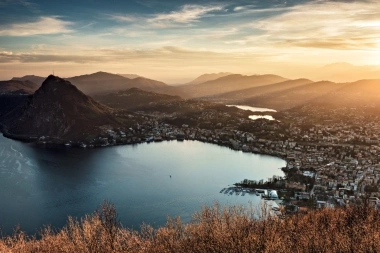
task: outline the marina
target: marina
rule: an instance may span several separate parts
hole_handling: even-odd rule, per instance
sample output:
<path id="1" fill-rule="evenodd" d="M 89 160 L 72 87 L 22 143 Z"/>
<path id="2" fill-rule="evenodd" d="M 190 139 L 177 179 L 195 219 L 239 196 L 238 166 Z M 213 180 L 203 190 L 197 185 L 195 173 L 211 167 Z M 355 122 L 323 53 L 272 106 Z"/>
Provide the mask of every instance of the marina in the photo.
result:
<path id="1" fill-rule="evenodd" d="M 275 200 L 279 199 L 278 195 L 276 190 L 260 189 L 246 188 L 242 187 L 238 187 L 234 186 L 236 187 L 230 187 L 221 189 L 220 192 L 220 193 L 225 194 L 232 195 L 235 193 L 236 196 L 244 196 L 247 194 L 253 196 L 258 196 L 265 199 Z"/>
<path id="2" fill-rule="evenodd" d="M 229 187 L 227 188 L 223 188 L 220 192 L 220 193 L 225 194 L 227 194 L 227 196 L 231 196 L 235 194 L 237 196 L 245 197 L 245 196 L 252 199 L 252 200 L 257 199 L 261 199 L 261 201 L 264 201 L 265 205 L 268 209 L 270 215 L 272 215 L 281 216 L 282 214 L 280 210 L 280 205 L 282 205 L 282 199 L 278 199 L 278 195 L 276 190 L 258 189 L 239 187 Z"/>

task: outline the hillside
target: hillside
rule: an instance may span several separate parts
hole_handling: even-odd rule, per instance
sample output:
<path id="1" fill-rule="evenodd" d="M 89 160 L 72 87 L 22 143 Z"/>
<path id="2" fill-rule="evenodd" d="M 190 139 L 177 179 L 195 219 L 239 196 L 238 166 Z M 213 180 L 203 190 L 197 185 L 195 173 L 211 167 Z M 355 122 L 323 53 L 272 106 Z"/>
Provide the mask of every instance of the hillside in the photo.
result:
<path id="1" fill-rule="evenodd" d="M 13 77 L 12 80 L 21 81 L 29 81 L 34 83 L 38 85 L 38 87 L 41 85 L 46 78 L 38 76 L 32 75 L 25 75 L 27 76 L 19 77 Z"/>
<path id="2" fill-rule="evenodd" d="M 0 94 L 17 94 L 24 95 L 33 94 L 39 87 L 40 86 L 28 80 L 24 81 L 18 80 L 12 80 L 14 79 L 7 81 L 0 81 Z"/>
<path id="3" fill-rule="evenodd" d="M 10 113 L 15 110 L 16 110 L 21 106 L 27 102 L 30 97 L 30 94 L 29 96 L 23 95 L 18 95 L 10 94 L 4 95 L 0 95 L 0 123 L 1 123 L 3 118 L 9 113 Z"/>
<path id="4" fill-rule="evenodd" d="M 209 101 L 217 102 L 221 102 L 226 104 L 231 103 L 240 103 L 241 100 L 243 100 L 270 93 L 282 91 L 314 82 L 307 79 L 297 79 L 295 80 L 290 80 L 278 83 L 266 85 L 245 89 L 234 91 L 213 96 L 205 98 Z"/>
<path id="5" fill-rule="evenodd" d="M 133 110 L 143 107 L 153 107 L 159 103 L 171 102 L 172 101 L 181 100 L 180 96 L 173 96 L 144 91 L 140 89 L 136 88 L 132 88 L 130 89 L 116 92 L 103 95 L 94 96 L 99 102 L 113 108 Z"/>
<path id="6" fill-rule="evenodd" d="M 188 85 L 204 83 L 205 82 L 215 80 L 222 77 L 230 75 L 232 75 L 232 73 L 226 72 L 222 72 L 218 73 L 204 74 L 200 76 L 188 83 L 186 84 Z"/>
<path id="7" fill-rule="evenodd" d="M 99 132 L 99 127 L 105 125 L 118 126 L 119 124 L 112 115 L 112 109 L 97 102 L 84 94 L 69 82 L 55 76 L 50 75 L 43 83 L 39 89 L 21 106 L 16 110 L 6 116 L 2 121 L 5 126 L 8 134 L 20 136 L 48 136 L 56 138 L 74 140 L 89 137 L 91 134 Z"/>
<path id="8" fill-rule="evenodd" d="M 295 87 L 285 90 L 268 93 L 241 101 L 241 104 L 249 105 L 253 105 L 261 107 L 265 107 L 278 110 L 279 111 L 286 110 L 309 102 L 315 99 L 326 95 L 333 91 L 337 90 L 347 84 L 341 83 L 335 83 L 327 81 L 321 81 L 319 82 L 311 83 Z"/>
<path id="9" fill-rule="evenodd" d="M 312 101 L 308 106 L 314 107 L 323 110 L 330 111 L 334 109 L 343 110 L 349 109 L 350 111 L 355 110 L 359 113 L 360 112 L 366 114 L 367 116 L 372 115 L 378 115 L 380 112 L 380 80 L 362 80 L 352 83 L 348 83 L 337 89 L 331 92 Z"/>
<path id="10" fill-rule="evenodd" d="M 73 77 L 66 79 L 76 86 L 84 93 L 90 95 L 97 94 L 108 93 L 112 91 L 117 91 L 129 89 L 135 87 L 144 90 L 153 91 L 168 87 L 165 83 L 141 77 L 131 79 L 117 75 L 104 72 L 98 72 L 92 74 Z"/>
<path id="11" fill-rule="evenodd" d="M 40 238 L 28 236 L 18 230 L 13 236 L 3 237 L 0 241 L 0 252 L 32 252 L 153 252 L 157 253 L 166 252 L 197 252 L 201 253 L 218 252 L 260 252 L 275 253 L 282 252 L 286 253 L 301 252 L 380 252 L 380 229 L 380 212 L 364 204 L 363 206 L 332 209 L 325 209 L 286 216 L 282 219 L 269 215 L 264 207 L 261 215 L 256 215 L 258 211 L 237 207 L 230 207 L 222 208 L 218 205 L 211 207 L 204 207 L 200 212 L 193 215 L 193 221 L 188 224 L 182 223 L 180 218 L 168 219 L 166 226 L 155 229 L 148 225 L 143 225 L 139 231 L 124 228 L 118 221 L 115 206 L 105 203 L 96 212 L 81 219 L 69 218 L 67 224 L 63 229 L 57 230 L 48 227 L 43 229 Z"/>
<path id="12" fill-rule="evenodd" d="M 235 74 L 219 78 L 215 80 L 210 81 L 199 84 L 181 86 L 182 92 L 186 94 L 189 97 L 193 98 L 209 96 L 240 90 L 248 88 L 256 87 L 271 84 L 282 82 L 288 79 L 279 76 L 273 75 L 260 75 L 246 76 Z"/>

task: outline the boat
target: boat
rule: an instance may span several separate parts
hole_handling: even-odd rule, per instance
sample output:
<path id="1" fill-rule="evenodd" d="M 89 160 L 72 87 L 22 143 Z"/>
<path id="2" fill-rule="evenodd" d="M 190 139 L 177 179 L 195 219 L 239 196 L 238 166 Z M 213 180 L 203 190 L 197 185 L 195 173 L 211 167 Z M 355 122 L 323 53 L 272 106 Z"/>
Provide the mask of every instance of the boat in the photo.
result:
<path id="1" fill-rule="evenodd" d="M 222 193 L 225 189 L 224 187 L 221 191 L 220 189 L 220 193 Z"/>

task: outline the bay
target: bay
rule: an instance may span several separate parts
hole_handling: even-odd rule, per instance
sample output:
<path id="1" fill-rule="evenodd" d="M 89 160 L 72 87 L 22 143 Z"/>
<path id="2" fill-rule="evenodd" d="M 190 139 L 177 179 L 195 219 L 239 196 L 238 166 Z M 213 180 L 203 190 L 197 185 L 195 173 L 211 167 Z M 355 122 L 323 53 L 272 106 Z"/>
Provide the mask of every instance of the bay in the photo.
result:
<path id="1" fill-rule="evenodd" d="M 92 149 L 66 148 L 43 148 L 5 138 L 0 135 L 0 227 L 3 234 L 10 234 L 15 226 L 19 224 L 21 229 L 30 234 L 34 233 L 44 225 L 49 224 L 60 229 L 66 222 L 68 216 L 81 217 L 92 212 L 106 199 L 115 204 L 121 221 L 124 226 L 137 229 L 144 222 L 156 227 L 165 224 L 167 217 L 181 216 L 182 221 L 189 222 L 193 213 L 200 210 L 202 205 L 211 205 L 216 201 L 224 205 L 258 205 L 262 199 L 253 194 L 242 196 L 223 194 L 220 190 L 244 179 L 261 180 L 275 175 L 284 176 L 280 168 L 285 166 L 285 161 L 276 157 L 234 151 L 225 147 L 194 141 L 177 142 L 176 141 Z"/>

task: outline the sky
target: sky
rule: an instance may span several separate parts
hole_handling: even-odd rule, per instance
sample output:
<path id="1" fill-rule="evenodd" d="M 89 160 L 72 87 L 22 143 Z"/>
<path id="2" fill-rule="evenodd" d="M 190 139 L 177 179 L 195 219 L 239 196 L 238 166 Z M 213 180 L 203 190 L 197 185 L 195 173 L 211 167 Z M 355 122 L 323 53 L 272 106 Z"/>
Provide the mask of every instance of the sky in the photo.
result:
<path id="1" fill-rule="evenodd" d="M 254 1 L 240 0 L 219 1 L 153 0 L 111 0 L 107 1 L 95 0 L 0 0 L 0 79 L 5 80 L 17 76 L 31 74 L 46 76 L 53 72 L 62 77 L 67 77 L 103 71 L 124 74 L 136 74 L 173 84 L 187 82 L 203 73 L 231 72 L 249 75 L 273 73 L 289 78 L 308 77 L 318 78 L 323 66 L 337 62 L 346 62 L 356 66 L 380 66 L 380 1 L 374 0 L 347 1 L 307 0 L 258 0 Z"/>

